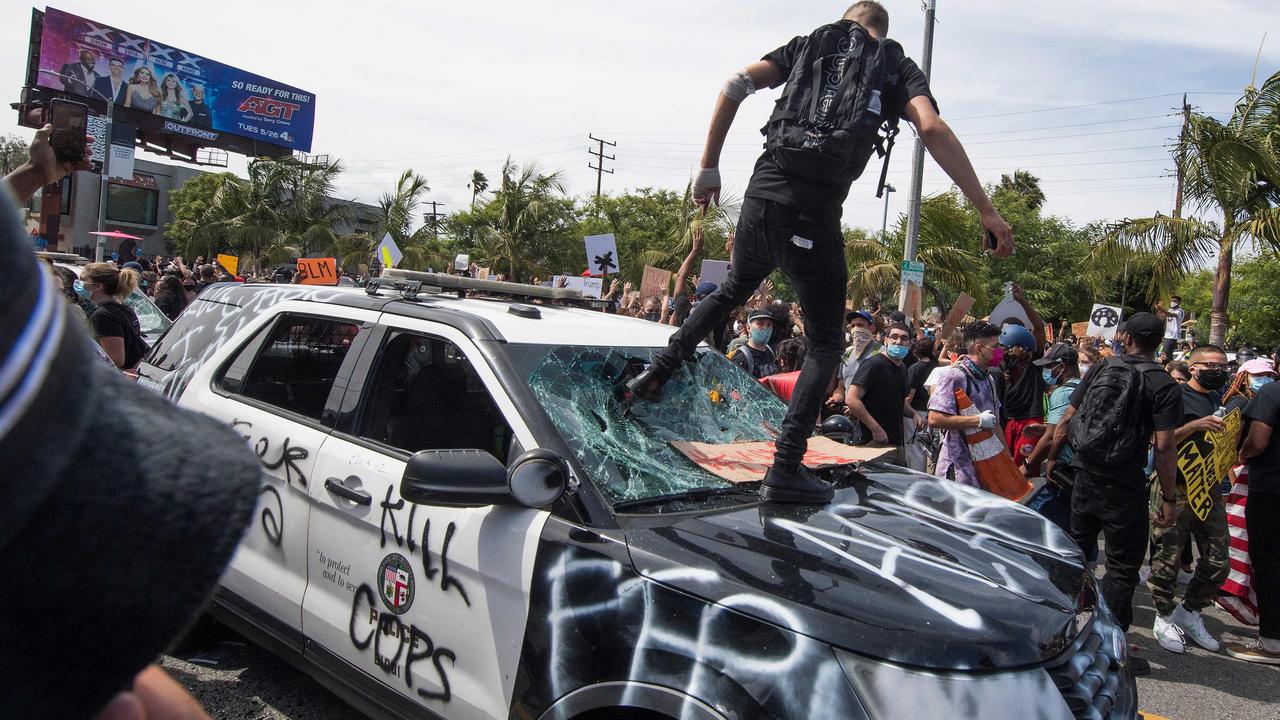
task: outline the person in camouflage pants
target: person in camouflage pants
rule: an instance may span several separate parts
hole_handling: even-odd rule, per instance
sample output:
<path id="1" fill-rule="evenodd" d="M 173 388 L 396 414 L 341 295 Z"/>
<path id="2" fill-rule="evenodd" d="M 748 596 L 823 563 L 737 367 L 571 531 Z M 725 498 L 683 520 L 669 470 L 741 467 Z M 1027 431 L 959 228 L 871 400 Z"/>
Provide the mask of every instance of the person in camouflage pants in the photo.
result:
<path id="1" fill-rule="evenodd" d="M 1187 478 L 1183 474 L 1183 459 L 1204 458 L 1212 465 L 1215 446 L 1206 435 L 1224 430 L 1224 420 L 1214 414 L 1220 407 L 1220 392 L 1227 377 L 1227 357 L 1219 347 L 1202 344 L 1189 355 L 1191 378 L 1182 388 L 1183 412 L 1182 425 L 1174 432 L 1179 451 L 1179 469 L 1175 495 L 1175 522 L 1167 528 L 1155 528 L 1152 535 L 1154 551 L 1148 582 L 1157 614 L 1152 632 L 1162 648 L 1177 653 L 1185 652 L 1186 638 L 1213 652 L 1219 651 L 1219 643 L 1204 627 L 1201 611 L 1213 602 L 1229 572 L 1229 534 L 1220 478 L 1215 478 L 1189 502 Z M 1191 539 L 1195 540 L 1199 553 L 1194 574 L 1179 606 L 1176 596 L 1182 550 Z M 1211 503 L 1201 520 L 1194 508 Z M 1234 448 L 1234 440 L 1218 439 Z"/>

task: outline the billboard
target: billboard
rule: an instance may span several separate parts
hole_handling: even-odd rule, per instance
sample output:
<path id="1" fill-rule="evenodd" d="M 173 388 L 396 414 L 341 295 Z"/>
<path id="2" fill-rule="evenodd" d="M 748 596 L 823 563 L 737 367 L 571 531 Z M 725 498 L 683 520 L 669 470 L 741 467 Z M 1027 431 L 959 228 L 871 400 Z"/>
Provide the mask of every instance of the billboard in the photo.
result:
<path id="1" fill-rule="evenodd" d="M 198 143 L 213 143 L 224 133 L 303 151 L 311 149 L 315 110 L 315 95 L 294 87 L 50 7 L 44 13 L 35 83 L 39 86 L 101 100 L 109 99 L 118 106 L 156 115 L 165 132 L 186 136 Z"/>

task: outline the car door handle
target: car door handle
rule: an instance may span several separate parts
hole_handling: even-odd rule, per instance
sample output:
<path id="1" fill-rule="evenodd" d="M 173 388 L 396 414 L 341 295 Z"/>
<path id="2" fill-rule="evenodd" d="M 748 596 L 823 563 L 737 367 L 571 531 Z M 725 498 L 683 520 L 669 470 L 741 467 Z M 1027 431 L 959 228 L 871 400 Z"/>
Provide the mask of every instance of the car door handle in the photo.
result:
<path id="1" fill-rule="evenodd" d="M 351 488 L 343 485 L 341 480 L 331 477 L 326 480 L 325 484 L 325 488 L 329 491 L 337 495 L 357 504 L 366 506 L 371 504 L 372 498 L 370 494 L 359 488 Z M 359 480 L 358 476 L 349 476 L 347 480 Z"/>

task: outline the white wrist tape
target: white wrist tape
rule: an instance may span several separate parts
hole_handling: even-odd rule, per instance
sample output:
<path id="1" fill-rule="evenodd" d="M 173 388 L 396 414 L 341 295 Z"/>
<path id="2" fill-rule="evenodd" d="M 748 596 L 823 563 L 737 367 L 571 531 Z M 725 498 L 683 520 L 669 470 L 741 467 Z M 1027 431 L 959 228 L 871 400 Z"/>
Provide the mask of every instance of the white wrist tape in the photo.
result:
<path id="1" fill-rule="evenodd" d="M 731 100 L 740 104 L 747 96 L 757 91 L 754 82 L 744 68 L 737 71 L 727 79 L 721 92 Z"/>
<path id="2" fill-rule="evenodd" d="M 694 197 L 702 197 L 709 192 L 721 188 L 721 178 L 717 167 L 711 167 L 709 168 L 700 168 L 694 179 L 692 189 Z"/>

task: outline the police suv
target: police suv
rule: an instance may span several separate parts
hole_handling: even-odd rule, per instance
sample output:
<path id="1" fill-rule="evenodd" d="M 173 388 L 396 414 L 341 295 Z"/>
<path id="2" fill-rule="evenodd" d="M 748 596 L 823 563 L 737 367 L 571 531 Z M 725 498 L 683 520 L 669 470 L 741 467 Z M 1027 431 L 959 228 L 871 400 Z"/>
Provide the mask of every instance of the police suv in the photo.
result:
<path id="1" fill-rule="evenodd" d="M 996 496 L 900 468 L 871 462 L 821 468 L 838 490 L 826 507 L 762 503 L 755 483 L 734 484 L 689 458 L 687 442 L 716 446 L 773 439 L 786 406 L 725 358 L 704 348 L 672 381 L 661 404 L 626 406 L 615 389 L 666 343 L 670 327 L 595 311 L 573 291 L 390 270 L 367 289 L 286 285 L 220 285 L 204 291 L 154 347 L 139 368 L 139 382 L 237 429 L 266 469 L 259 507 L 215 598 L 213 614 L 311 673 L 354 705 L 373 716 L 399 718 L 891 718 L 956 717 L 1134 718 L 1137 700 L 1125 643 L 1073 542 L 1041 516 Z"/>

